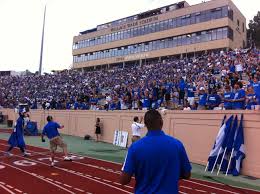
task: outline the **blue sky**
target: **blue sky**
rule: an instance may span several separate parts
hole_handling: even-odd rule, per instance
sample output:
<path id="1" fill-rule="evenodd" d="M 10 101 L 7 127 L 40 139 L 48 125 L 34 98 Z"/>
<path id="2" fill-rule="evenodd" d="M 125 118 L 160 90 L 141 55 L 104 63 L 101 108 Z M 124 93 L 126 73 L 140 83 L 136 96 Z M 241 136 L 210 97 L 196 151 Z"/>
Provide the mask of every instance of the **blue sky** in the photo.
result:
<path id="1" fill-rule="evenodd" d="M 0 70 L 8 70 L 23 71 L 27 69 L 33 72 L 38 71 L 43 12 L 45 3 L 47 3 L 47 7 L 46 28 L 43 61 L 43 71 L 48 72 L 52 70 L 63 69 L 69 68 L 72 63 L 72 42 L 73 36 L 84 30 L 95 27 L 99 24 L 104 23 L 159 7 L 174 3 L 179 1 L 173 0 L 94 0 L 6 0 L 0 0 Z M 257 4 L 259 4 L 259 0 L 252 0 L 248 1 L 242 0 L 232 0 L 244 14 L 248 20 L 253 18 L 259 10 Z M 201 2 L 201 0 L 186 0 L 191 5 L 196 4 Z"/>

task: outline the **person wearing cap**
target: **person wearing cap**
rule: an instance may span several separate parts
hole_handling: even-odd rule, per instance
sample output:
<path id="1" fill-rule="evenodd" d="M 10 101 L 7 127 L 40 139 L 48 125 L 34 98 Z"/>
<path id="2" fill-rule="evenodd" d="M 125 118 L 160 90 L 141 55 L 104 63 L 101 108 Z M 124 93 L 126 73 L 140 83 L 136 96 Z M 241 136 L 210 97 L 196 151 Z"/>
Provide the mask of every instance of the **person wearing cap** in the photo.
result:
<path id="1" fill-rule="evenodd" d="M 9 147 L 7 150 L 6 155 L 11 156 L 12 154 L 10 153 L 13 148 L 15 147 L 19 147 L 23 155 L 24 156 L 28 156 L 28 153 L 26 153 L 25 148 L 26 147 L 24 139 L 24 126 L 25 128 L 24 118 L 26 117 L 27 113 L 26 109 L 24 108 L 19 110 L 19 117 L 17 120 L 12 133 L 8 141 Z"/>
<path id="2" fill-rule="evenodd" d="M 198 110 L 206 110 L 207 96 L 207 92 L 206 94 L 205 89 L 204 87 L 200 87 L 199 92 L 199 99 L 198 106 Z"/>

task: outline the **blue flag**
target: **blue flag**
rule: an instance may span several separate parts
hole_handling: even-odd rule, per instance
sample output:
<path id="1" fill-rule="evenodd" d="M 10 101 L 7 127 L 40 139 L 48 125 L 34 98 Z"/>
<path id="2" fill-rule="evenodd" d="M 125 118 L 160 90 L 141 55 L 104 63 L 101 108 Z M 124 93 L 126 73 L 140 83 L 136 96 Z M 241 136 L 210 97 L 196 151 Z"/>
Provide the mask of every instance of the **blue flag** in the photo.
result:
<path id="1" fill-rule="evenodd" d="M 226 147 L 227 148 L 226 151 L 223 161 L 221 168 L 221 171 L 226 172 L 228 165 L 228 160 L 230 157 L 231 152 L 233 147 L 235 137 L 236 129 L 237 131 L 238 122 L 238 118 L 236 114 L 234 121 L 233 120 L 233 124 L 231 130 L 230 130 L 226 139 L 227 140 Z M 223 155 L 222 156 L 223 158 Z"/>
<path id="2" fill-rule="evenodd" d="M 231 116 L 225 123 L 226 116 L 225 116 L 222 122 L 222 124 L 220 128 L 217 136 L 213 147 L 210 153 L 208 160 L 208 171 L 211 171 L 217 158 L 218 153 L 223 153 L 222 145 L 224 140 L 226 137 L 231 126 L 233 118 L 233 116 Z M 220 156 L 218 159 L 218 164 L 220 161 Z"/>
<path id="3" fill-rule="evenodd" d="M 242 162 L 246 155 L 245 156 L 244 141 L 243 123 L 243 113 L 241 116 L 240 124 L 235 135 L 234 148 L 235 154 L 234 152 L 235 165 L 232 172 L 233 176 L 238 176 L 240 173 L 240 169 L 242 166 Z"/>
<path id="4" fill-rule="evenodd" d="M 234 120 L 233 123 L 232 127 L 228 136 L 227 147 L 227 153 L 230 153 L 232 150 L 235 138 L 235 134 L 237 129 L 238 123 L 238 119 L 237 115 L 236 115 Z"/>
<path id="5" fill-rule="evenodd" d="M 225 135 L 221 146 L 223 151 L 227 146 L 230 132 L 231 132 L 231 128 L 233 120 L 233 115 L 231 116 L 230 117 L 227 122 L 226 125 L 225 131 Z"/>

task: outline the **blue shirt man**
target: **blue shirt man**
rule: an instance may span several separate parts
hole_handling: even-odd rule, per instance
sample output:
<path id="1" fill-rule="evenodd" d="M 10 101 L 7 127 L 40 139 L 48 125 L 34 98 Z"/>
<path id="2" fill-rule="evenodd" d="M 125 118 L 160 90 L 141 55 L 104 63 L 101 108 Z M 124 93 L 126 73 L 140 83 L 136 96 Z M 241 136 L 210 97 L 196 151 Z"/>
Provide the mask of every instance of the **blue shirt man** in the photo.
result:
<path id="1" fill-rule="evenodd" d="M 51 121 L 49 121 L 45 126 L 42 132 L 42 134 L 46 135 L 49 138 L 47 139 L 51 139 L 55 137 L 60 136 L 59 131 L 58 133 L 58 128 L 62 128 L 58 123 Z"/>
<path id="2" fill-rule="evenodd" d="M 215 91 L 213 91 L 213 94 L 209 95 L 207 102 L 207 104 L 210 110 L 212 110 L 216 107 L 218 107 L 221 102 L 221 99 L 219 95 L 215 93 L 217 92 Z"/>
<path id="3" fill-rule="evenodd" d="M 150 110 L 145 115 L 144 121 L 148 129 L 147 136 L 132 144 L 128 151 L 122 170 L 120 178 L 120 183 L 124 185 L 130 183 L 132 175 L 135 175 L 136 184 L 135 189 L 135 194 L 148 194 L 152 193 L 161 194 L 178 194 L 178 183 L 181 178 L 188 179 L 190 176 L 191 166 L 183 144 L 178 140 L 165 134 L 161 129 L 163 125 L 163 121 L 160 114 L 157 110 Z"/>
<path id="4" fill-rule="evenodd" d="M 71 159 L 68 155 L 67 145 L 63 140 L 60 135 L 58 131 L 58 127 L 60 129 L 64 128 L 64 125 L 60 126 L 58 123 L 54 122 L 52 116 L 47 116 L 47 120 L 48 122 L 43 129 L 41 137 L 42 138 L 42 142 L 45 142 L 44 136 L 46 135 L 50 141 L 51 160 L 51 166 L 54 166 L 54 161 L 55 153 L 57 149 L 58 146 L 62 148 L 63 149 L 64 159 L 66 161 L 71 161 Z"/>

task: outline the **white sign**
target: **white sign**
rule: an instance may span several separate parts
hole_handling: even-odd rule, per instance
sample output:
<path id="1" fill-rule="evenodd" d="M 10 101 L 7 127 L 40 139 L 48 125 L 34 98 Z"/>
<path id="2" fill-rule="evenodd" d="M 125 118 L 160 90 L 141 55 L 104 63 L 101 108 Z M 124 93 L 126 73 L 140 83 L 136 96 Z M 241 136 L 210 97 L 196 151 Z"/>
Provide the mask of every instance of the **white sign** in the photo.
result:
<path id="1" fill-rule="evenodd" d="M 124 147 L 128 146 L 127 145 L 128 136 L 128 132 L 126 131 L 115 130 L 114 137 L 114 139 L 113 144 L 117 146 Z"/>

